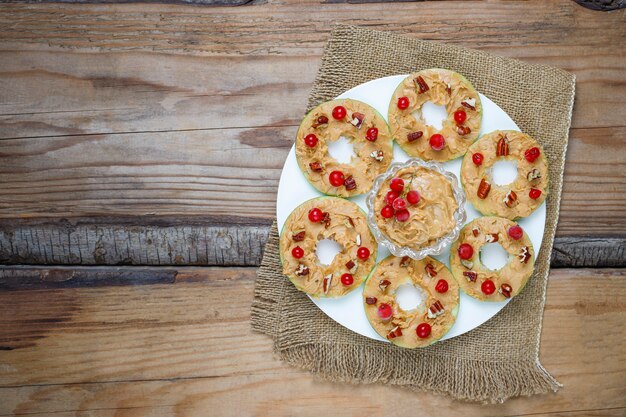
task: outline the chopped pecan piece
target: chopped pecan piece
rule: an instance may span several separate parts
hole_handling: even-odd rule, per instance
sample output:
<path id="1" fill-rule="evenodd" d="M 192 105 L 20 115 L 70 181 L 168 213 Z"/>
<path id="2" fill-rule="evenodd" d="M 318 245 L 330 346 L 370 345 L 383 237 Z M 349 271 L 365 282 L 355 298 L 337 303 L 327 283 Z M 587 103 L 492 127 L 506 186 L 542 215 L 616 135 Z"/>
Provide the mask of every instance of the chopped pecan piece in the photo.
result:
<path id="1" fill-rule="evenodd" d="M 387 288 L 391 283 L 389 280 L 383 279 L 385 280 L 381 280 L 379 284 L 379 287 L 382 292 L 385 292 Z"/>
<path id="2" fill-rule="evenodd" d="M 473 267 L 473 262 L 468 260 L 465 260 L 461 259 L 461 263 L 464 267 L 468 269 L 472 269 Z"/>
<path id="3" fill-rule="evenodd" d="M 425 81 L 422 77 L 423 76 L 417 76 L 419 77 L 414 78 L 414 82 L 417 88 L 419 88 L 419 92 L 420 94 L 425 92 L 429 90 L 429 87 Z"/>
<path id="4" fill-rule="evenodd" d="M 501 136 L 497 143 L 496 150 L 496 156 L 505 156 L 509 155 L 509 151 L 508 140 L 506 136 Z"/>
<path id="5" fill-rule="evenodd" d="M 363 123 L 365 116 L 364 114 L 356 112 L 355 111 L 352 115 L 352 120 L 349 122 L 358 129 L 360 129 Z"/>
<path id="6" fill-rule="evenodd" d="M 529 249 L 526 245 L 525 247 L 523 247 L 518 255 L 518 259 L 519 257 L 521 263 L 527 263 L 531 256 Z"/>
<path id="7" fill-rule="evenodd" d="M 541 174 L 539 170 L 535 168 L 534 167 L 527 175 L 527 180 L 530 182 L 541 178 Z"/>
<path id="8" fill-rule="evenodd" d="M 507 298 L 510 298 L 511 296 L 512 288 L 509 284 L 503 283 L 505 284 L 502 284 L 499 290 L 499 294 L 500 293 Z"/>
<path id="9" fill-rule="evenodd" d="M 480 183 L 477 192 L 477 196 L 482 199 L 485 199 L 489 193 L 491 187 L 490 183 L 489 183 L 483 178 Z"/>
<path id="10" fill-rule="evenodd" d="M 510 208 L 514 206 L 516 201 L 517 201 L 517 196 L 515 192 L 513 190 L 509 190 L 505 196 L 503 200 L 504 204 L 508 207 Z"/>
<path id="11" fill-rule="evenodd" d="M 350 270 L 355 266 L 355 262 L 352 260 L 348 261 L 345 265 L 345 267 L 349 270 Z"/>
<path id="12" fill-rule="evenodd" d="M 347 216 L 347 219 L 350 225 L 350 226 L 354 228 L 355 226 L 353 219 L 349 216 Z"/>
<path id="13" fill-rule="evenodd" d="M 347 191 L 348 190 L 353 190 L 357 188 L 357 186 L 356 182 L 353 177 L 354 176 L 347 176 L 349 177 L 345 178 L 344 185 Z"/>
<path id="14" fill-rule="evenodd" d="M 328 124 L 329 119 L 328 118 L 327 116 L 319 116 L 316 121 L 312 125 L 313 128 L 321 127 L 320 126 Z"/>
<path id="15" fill-rule="evenodd" d="M 296 269 L 295 274 L 298 276 L 304 276 L 309 274 L 309 268 L 302 264 L 299 264 L 298 268 Z"/>
<path id="16" fill-rule="evenodd" d="M 473 271 L 464 271 L 463 274 L 466 278 L 467 276 L 468 281 L 475 282 L 476 282 L 477 278 L 477 273 Z"/>
<path id="17" fill-rule="evenodd" d="M 457 125 L 457 132 L 460 136 L 464 136 L 469 134 L 470 132 L 471 134 L 471 130 L 469 127 L 460 125 Z"/>
<path id="18" fill-rule="evenodd" d="M 310 164 L 309 162 L 310 169 L 314 172 L 320 172 L 323 170 L 322 166 L 320 162 L 311 162 Z"/>
<path id="19" fill-rule="evenodd" d="M 476 104 L 476 99 L 474 98 L 467 98 L 461 101 L 461 105 L 472 110 L 476 110 L 475 106 Z"/>
<path id="20" fill-rule="evenodd" d="M 425 270 L 429 277 L 432 277 L 430 278 L 437 276 L 437 273 L 434 266 L 430 263 L 429 263 L 425 266 Z"/>
<path id="21" fill-rule="evenodd" d="M 306 232 L 304 230 L 297 233 L 295 233 L 292 235 L 292 239 L 297 242 L 302 241 L 305 239 Z"/>
<path id="22" fill-rule="evenodd" d="M 407 267 L 409 265 L 410 261 L 410 260 L 409 256 L 405 256 L 401 258 L 400 263 L 400 267 Z"/>
<path id="23" fill-rule="evenodd" d="M 321 223 L 324 224 L 325 228 L 328 228 L 331 220 L 330 215 L 328 212 L 324 212 L 323 215 L 323 219 L 322 217 Z"/>
<path id="24" fill-rule="evenodd" d="M 449 83 L 446 83 L 447 87 L 446 86 L 446 91 L 449 96 L 451 95 L 451 87 Z"/>
<path id="25" fill-rule="evenodd" d="M 480 231 L 481 230 L 477 227 L 473 227 L 472 229 L 472 233 L 474 237 L 477 237 L 479 235 Z"/>
<path id="26" fill-rule="evenodd" d="M 373 305 L 377 302 L 377 298 L 375 297 L 366 297 L 365 301 L 367 302 L 365 303 L 369 305 Z"/>
<path id="27" fill-rule="evenodd" d="M 498 234 L 488 234 L 485 236 L 485 240 L 487 243 L 491 243 L 498 242 L 499 237 Z"/>
<path id="28" fill-rule="evenodd" d="M 429 308 L 427 312 L 428 318 L 432 319 L 444 313 L 445 311 L 444 307 L 443 306 L 439 300 L 436 300 Z"/>
<path id="29" fill-rule="evenodd" d="M 384 154 L 382 150 L 378 150 L 377 152 L 376 150 L 370 153 L 370 157 L 371 157 L 376 160 L 376 161 L 381 162 L 384 160 Z"/>
<path id="30" fill-rule="evenodd" d="M 387 337 L 388 339 L 392 339 L 397 337 L 402 336 L 402 331 L 399 326 L 395 326 L 388 334 Z"/>
<path id="31" fill-rule="evenodd" d="M 332 282 L 333 274 L 328 274 L 330 275 L 325 276 L 323 282 L 323 290 L 324 294 L 327 294 L 330 288 Z"/>
<path id="32" fill-rule="evenodd" d="M 421 131 L 417 131 L 415 132 L 414 132 L 407 134 L 407 138 L 408 142 L 413 142 L 413 141 L 417 140 L 423 136 L 423 132 Z"/>
<path id="33" fill-rule="evenodd" d="M 357 246 L 361 246 L 361 235 L 359 234 L 358 233 L 355 239 L 355 242 Z"/>

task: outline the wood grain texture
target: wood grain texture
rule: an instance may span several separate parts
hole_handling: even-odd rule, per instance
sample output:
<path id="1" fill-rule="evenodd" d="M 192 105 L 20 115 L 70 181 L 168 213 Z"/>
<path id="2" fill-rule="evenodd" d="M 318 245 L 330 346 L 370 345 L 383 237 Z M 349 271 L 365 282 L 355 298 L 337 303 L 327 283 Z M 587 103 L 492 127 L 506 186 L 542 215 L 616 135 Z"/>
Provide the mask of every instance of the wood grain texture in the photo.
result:
<path id="1" fill-rule="evenodd" d="M 149 286 L 0 292 L 0 415 L 37 413 L 68 416 L 89 414 L 134 416 L 191 415 L 245 416 L 271 414 L 276 416 L 333 414 L 338 408 L 346 416 L 383 415 L 390 416 L 414 414 L 417 406 L 424 415 L 436 415 L 443 410 L 450 416 L 513 415 L 577 412 L 581 414 L 621 415 L 626 404 L 626 351 L 622 349 L 625 332 L 622 324 L 626 318 L 624 305 L 626 270 L 554 270 L 550 276 L 542 336 L 541 361 L 565 387 L 557 394 L 515 399 L 500 405 L 485 406 L 452 401 L 446 397 L 377 385 L 361 386 L 324 382 L 276 360 L 272 354 L 271 341 L 263 335 L 251 332 L 249 322 L 249 305 L 253 292 L 254 268 L 179 268 L 175 284 Z"/>

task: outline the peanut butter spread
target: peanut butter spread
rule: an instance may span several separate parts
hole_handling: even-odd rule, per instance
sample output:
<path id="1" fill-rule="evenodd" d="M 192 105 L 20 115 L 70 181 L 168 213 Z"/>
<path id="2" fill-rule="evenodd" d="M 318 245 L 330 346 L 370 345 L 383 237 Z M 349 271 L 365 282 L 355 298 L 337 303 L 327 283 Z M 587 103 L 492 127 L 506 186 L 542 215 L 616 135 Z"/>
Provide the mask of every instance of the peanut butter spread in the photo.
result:
<path id="1" fill-rule="evenodd" d="M 394 217 L 385 218 L 381 215 L 381 211 L 387 204 L 387 194 L 390 190 L 389 184 L 393 178 L 388 179 L 384 182 L 375 198 L 374 205 L 376 213 L 376 222 L 381 232 L 397 245 L 417 249 L 432 245 L 440 238 L 451 232 L 455 225 L 454 212 L 458 209 L 458 204 L 454 196 L 449 180 L 441 174 L 428 168 L 411 166 L 399 170 L 394 177 L 403 179 L 405 186 L 404 197 L 410 190 L 416 190 L 420 197 L 418 204 L 407 204 L 407 209 L 410 215 L 407 221 L 401 222 Z"/>
<path id="2" fill-rule="evenodd" d="M 512 220 L 530 215 L 545 199 L 548 193 L 548 180 L 549 176 L 547 159 L 541 145 L 531 137 L 523 133 L 515 131 L 494 131 L 483 136 L 471 146 L 463 161 L 461 171 L 461 181 L 469 200 L 478 211 L 485 215 L 493 215 L 507 218 Z M 517 177 L 512 183 L 505 185 L 498 185 L 494 183 L 492 167 L 499 160 L 508 160 L 517 162 Z M 476 164 L 473 159 L 475 153 L 482 155 L 482 163 Z"/>
<path id="3" fill-rule="evenodd" d="M 309 200 L 296 208 L 289 216 L 282 230 L 280 240 L 280 251 L 283 268 L 283 272 L 299 290 L 316 297 L 338 297 L 346 294 L 360 286 L 374 266 L 377 252 L 377 244 L 367 225 L 365 215 L 356 204 L 341 198 L 322 197 Z M 321 264 L 316 253 L 317 243 L 324 239 L 334 239 L 342 248 L 329 265 Z M 309 212 L 317 207 L 324 214 L 322 221 L 312 222 L 309 217 Z M 351 274 L 353 281 L 350 285 L 344 285 L 341 278 L 343 274 Z M 297 246 L 302 250 L 303 256 L 295 258 L 293 251 Z M 367 257 L 358 255 L 360 247 L 363 256 L 364 248 L 370 253 Z"/>
<path id="4" fill-rule="evenodd" d="M 459 239 L 452 245 L 450 256 L 450 267 L 453 274 L 463 291 L 474 298 L 484 301 L 502 301 L 515 296 L 524 288 L 534 269 L 535 254 L 530 239 L 526 233 L 520 233 L 518 241 L 509 236 L 509 230 L 513 227 L 520 227 L 514 222 L 505 218 L 488 216 L 476 219 L 464 226 L 460 233 Z M 480 250 L 483 245 L 496 242 L 501 245 L 509 255 L 508 263 L 500 269 L 495 271 L 487 268 L 480 262 Z M 462 260 L 459 255 L 458 251 L 460 244 L 469 244 L 473 250 L 473 254 L 470 259 Z M 485 280 L 491 280 L 495 285 L 495 291 L 490 294 L 486 294 L 481 287 Z"/>
<path id="5" fill-rule="evenodd" d="M 462 156 L 479 135 L 482 116 L 482 106 L 479 95 L 470 82 L 461 75 L 452 71 L 441 69 L 428 69 L 410 75 L 398 86 L 393 95 L 389 107 L 388 118 L 393 138 L 409 155 L 427 160 L 446 161 Z M 443 121 L 441 130 L 426 124 L 422 111 L 423 105 L 429 101 L 437 105 L 445 106 L 447 113 L 447 118 Z M 436 150 L 432 148 L 429 142 L 430 137 L 435 134 L 444 136 L 445 144 L 441 150 Z M 400 108 L 397 101 L 404 96 L 408 99 L 408 107 L 404 109 Z M 465 118 L 460 124 L 456 121 L 454 115 L 456 111 L 463 111 Z"/>
<path id="6" fill-rule="evenodd" d="M 450 330 L 456 319 L 459 302 L 459 287 L 449 270 L 440 262 L 430 256 L 418 261 L 407 258 L 389 256 L 377 265 L 365 285 L 363 293 L 366 315 L 370 323 L 377 333 L 399 346 L 411 348 L 428 346 L 441 338 Z M 412 310 L 405 311 L 396 302 L 396 292 L 399 287 L 406 284 L 413 285 L 422 290 L 426 296 L 422 304 Z M 422 324 L 430 328 L 428 335 L 422 330 L 420 338 L 416 329 Z M 387 317 L 384 310 L 390 308 L 391 317 Z"/>
<path id="7" fill-rule="evenodd" d="M 385 171 L 392 161 L 392 140 L 387 123 L 375 109 L 359 100 L 343 99 L 326 102 L 315 108 L 303 119 L 296 138 L 296 157 L 300 168 L 309 182 L 322 193 L 345 197 L 363 194 L 370 190 L 375 177 Z M 328 144 L 339 139 L 341 137 L 347 138 L 353 146 L 354 155 L 349 163 L 340 163 L 328 153 Z M 342 172 L 346 182 L 338 186 L 331 183 L 329 177 L 333 171 Z M 308 146 L 305 138 L 309 135 L 315 135 L 317 140 L 314 146 Z M 346 116 L 336 119 L 335 115 L 341 114 L 334 111 L 339 106 L 343 107 Z"/>

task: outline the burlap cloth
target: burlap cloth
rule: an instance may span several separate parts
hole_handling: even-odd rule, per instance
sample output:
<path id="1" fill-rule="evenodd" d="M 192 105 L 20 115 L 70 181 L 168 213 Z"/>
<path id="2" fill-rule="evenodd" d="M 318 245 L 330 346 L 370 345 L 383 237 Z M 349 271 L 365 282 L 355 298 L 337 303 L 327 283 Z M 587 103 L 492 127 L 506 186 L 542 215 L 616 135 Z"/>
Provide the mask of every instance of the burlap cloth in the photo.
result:
<path id="1" fill-rule="evenodd" d="M 273 225 L 258 275 L 252 307 L 252 328 L 274 338 L 275 351 L 280 359 L 330 380 L 357 383 L 385 383 L 449 394 L 455 398 L 487 402 L 501 402 L 510 397 L 555 391 L 560 385 L 540 364 L 538 354 L 551 251 L 557 223 L 567 142 L 574 98 L 575 76 L 559 69 L 530 64 L 477 51 L 444 44 L 433 43 L 351 26 L 339 26 L 334 30 L 325 50 L 321 67 L 309 98 L 309 109 L 359 84 L 372 79 L 434 67 L 451 69 L 465 75 L 475 86 L 507 112 L 522 130 L 541 142 L 550 161 L 550 194 L 547 200 L 547 217 L 542 247 L 538 254 L 535 272 L 525 290 L 492 319 L 468 333 L 423 349 L 410 350 L 363 337 L 341 326 L 328 317 L 281 274 L 276 225 Z"/>

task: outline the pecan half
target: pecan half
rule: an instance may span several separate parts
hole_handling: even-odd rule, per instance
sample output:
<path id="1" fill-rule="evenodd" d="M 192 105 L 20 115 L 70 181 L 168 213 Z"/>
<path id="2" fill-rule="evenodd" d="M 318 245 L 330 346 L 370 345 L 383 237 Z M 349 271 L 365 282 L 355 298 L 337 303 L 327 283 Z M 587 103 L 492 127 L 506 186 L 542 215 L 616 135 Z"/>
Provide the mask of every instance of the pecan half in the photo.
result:
<path id="1" fill-rule="evenodd" d="M 400 267 L 407 267 L 409 265 L 410 261 L 410 260 L 409 256 L 405 256 L 401 258 L 400 263 Z"/>
<path id="2" fill-rule="evenodd" d="M 378 150 L 377 152 L 376 150 L 370 153 L 370 157 L 371 157 L 376 160 L 376 161 L 381 162 L 384 160 L 384 154 L 382 150 Z"/>
<path id="3" fill-rule="evenodd" d="M 477 196 L 481 199 L 485 199 L 488 195 L 491 187 L 490 183 L 489 183 L 483 178 L 480 183 L 477 192 Z"/>
<path id="4" fill-rule="evenodd" d="M 446 311 L 445 310 L 443 306 L 439 300 L 436 300 L 429 308 L 427 312 L 427 316 L 432 319 L 444 313 Z"/>
<path id="5" fill-rule="evenodd" d="M 488 234 L 485 236 L 485 240 L 487 243 L 491 243 L 498 242 L 499 237 L 498 234 Z"/>
<path id="6" fill-rule="evenodd" d="M 527 180 L 530 182 L 541 178 L 541 174 L 539 170 L 535 168 L 534 167 L 527 175 Z"/>
<path id="7" fill-rule="evenodd" d="M 408 142 L 413 142 L 413 141 L 417 140 L 423 136 L 423 132 L 421 131 L 417 131 L 415 132 L 414 132 L 407 134 L 407 138 Z"/>
<path id="8" fill-rule="evenodd" d="M 461 101 L 461 105 L 472 110 L 476 110 L 475 106 L 476 104 L 476 99 L 474 98 L 465 98 L 465 99 Z"/>
<path id="9" fill-rule="evenodd" d="M 422 77 L 423 76 L 417 76 L 419 77 L 414 78 L 414 82 L 417 88 L 419 88 L 419 92 L 420 94 L 425 92 L 429 90 L 429 87 L 425 81 Z"/>
<path id="10" fill-rule="evenodd" d="M 519 257 L 521 263 L 527 263 L 531 256 L 529 249 L 526 245 L 525 247 L 523 247 L 518 255 L 518 259 Z"/>
<path id="11" fill-rule="evenodd" d="M 353 177 L 354 176 L 347 176 L 349 177 L 345 178 L 344 185 L 347 191 L 348 190 L 353 190 L 357 188 L 357 186 L 356 182 Z"/>
<path id="12" fill-rule="evenodd" d="M 327 294 L 330 288 L 332 281 L 333 276 L 334 275 L 330 274 L 326 276 L 325 275 L 323 282 L 323 290 L 324 294 Z"/>
<path id="13" fill-rule="evenodd" d="M 496 156 L 505 156 L 509 155 L 509 151 L 508 140 L 505 136 L 500 137 L 500 138 L 497 143 L 496 150 Z"/>
<path id="14" fill-rule="evenodd" d="M 477 278 L 477 273 L 473 271 L 465 271 L 464 270 L 463 275 L 467 277 L 468 281 L 475 282 L 476 282 Z"/>
<path id="15" fill-rule="evenodd" d="M 402 336 L 402 331 L 399 326 L 395 326 L 388 334 L 387 337 L 388 339 L 392 339 L 397 337 Z"/>
<path id="16" fill-rule="evenodd" d="M 375 297 L 366 297 L 365 302 L 369 305 L 373 305 L 377 302 L 377 298 Z"/>
<path id="17" fill-rule="evenodd" d="M 425 266 L 425 270 L 426 272 L 431 278 L 437 276 L 437 273 L 434 266 L 430 263 L 429 263 Z"/>
<path id="18" fill-rule="evenodd" d="M 512 288 L 509 284 L 503 283 L 505 284 L 502 284 L 499 290 L 499 294 L 500 293 L 507 298 L 510 298 L 511 296 Z"/>
<path id="19" fill-rule="evenodd" d="M 302 241 L 305 239 L 306 233 L 304 230 L 297 233 L 295 233 L 292 235 L 292 239 L 297 242 Z"/>
<path id="20" fill-rule="evenodd" d="M 469 127 L 460 125 L 457 125 L 457 132 L 460 136 L 464 136 L 469 134 L 470 132 L 471 134 L 471 130 Z"/>
<path id="21" fill-rule="evenodd" d="M 365 116 L 364 114 L 356 112 L 355 111 L 352 115 L 352 120 L 349 122 L 358 129 L 360 129 L 363 123 Z"/>
<path id="22" fill-rule="evenodd" d="M 310 162 L 309 165 L 312 171 L 315 172 L 320 172 L 323 170 L 322 166 L 320 162 Z"/>
<path id="23" fill-rule="evenodd" d="M 472 229 L 472 233 L 474 237 L 477 237 L 479 235 L 480 231 L 481 230 L 477 227 L 473 227 Z"/>
<path id="24" fill-rule="evenodd" d="M 298 276 L 304 276 L 309 274 L 309 268 L 302 264 L 299 264 L 298 268 L 296 269 L 295 274 Z"/>
<path id="25" fill-rule="evenodd" d="M 473 262 L 468 260 L 465 260 L 461 259 L 461 263 L 464 267 L 468 269 L 472 269 L 473 267 Z"/>
<path id="26" fill-rule="evenodd" d="M 320 126 L 328 124 L 329 119 L 328 118 L 327 116 L 319 116 L 316 121 L 312 125 L 313 128 L 321 127 Z"/>
<path id="27" fill-rule="evenodd" d="M 383 279 L 385 280 L 381 280 L 379 284 L 379 287 L 382 292 L 385 292 L 387 288 L 391 283 L 389 280 Z"/>
<path id="28" fill-rule="evenodd" d="M 515 192 L 513 190 L 509 190 L 505 196 L 503 200 L 504 204 L 508 207 L 510 208 L 514 206 L 516 201 L 517 201 L 517 196 Z"/>

